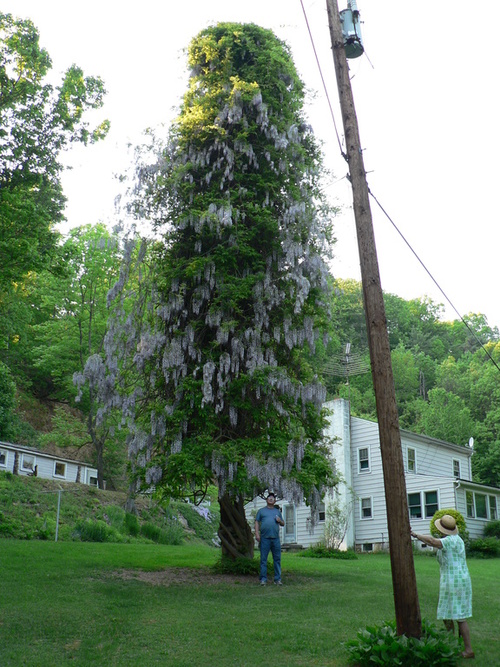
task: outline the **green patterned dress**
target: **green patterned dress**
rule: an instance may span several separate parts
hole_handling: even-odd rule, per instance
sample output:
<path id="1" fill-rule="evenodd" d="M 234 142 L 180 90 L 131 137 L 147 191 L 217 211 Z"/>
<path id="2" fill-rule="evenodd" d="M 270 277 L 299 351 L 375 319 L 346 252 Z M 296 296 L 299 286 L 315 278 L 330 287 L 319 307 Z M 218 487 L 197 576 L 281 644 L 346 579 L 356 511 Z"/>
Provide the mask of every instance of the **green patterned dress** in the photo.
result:
<path id="1" fill-rule="evenodd" d="M 440 585 L 437 618 L 451 620 L 464 620 L 472 616 L 472 590 L 470 577 L 466 562 L 464 541 L 457 535 L 450 535 L 442 538 L 442 549 L 438 549 L 437 556 L 440 566 Z"/>

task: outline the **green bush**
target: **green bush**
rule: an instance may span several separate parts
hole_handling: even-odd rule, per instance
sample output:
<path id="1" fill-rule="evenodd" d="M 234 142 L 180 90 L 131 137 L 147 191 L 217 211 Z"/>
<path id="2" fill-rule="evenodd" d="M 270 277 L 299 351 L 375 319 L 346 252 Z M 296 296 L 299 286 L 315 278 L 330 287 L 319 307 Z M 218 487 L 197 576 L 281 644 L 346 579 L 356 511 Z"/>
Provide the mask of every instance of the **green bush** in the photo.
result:
<path id="1" fill-rule="evenodd" d="M 105 510 L 103 517 L 107 522 L 111 526 L 116 530 L 120 532 L 124 532 L 124 526 L 125 512 L 122 508 L 117 505 L 108 505 Z"/>
<path id="2" fill-rule="evenodd" d="M 358 632 L 358 639 L 349 641 L 346 645 L 350 656 L 350 663 L 360 667 L 372 667 L 376 665 L 383 667 L 451 667 L 457 665 L 459 653 L 459 645 L 453 634 L 437 628 L 424 620 L 422 624 L 422 635 L 421 639 L 411 638 L 404 635 L 397 635 L 395 622 L 389 622 L 380 627 L 369 627 Z"/>
<path id="3" fill-rule="evenodd" d="M 500 519 L 495 521 L 491 521 L 486 524 L 484 530 L 484 537 L 495 537 L 500 540 Z"/>
<path id="4" fill-rule="evenodd" d="M 217 560 L 212 569 L 217 573 L 222 574 L 245 575 L 258 575 L 260 571 L 260 561 L 256 559 L 239 558 L 233 559 L 224 555 L 219 559 Z"/>
<path id="5" fill-rule="evenodd" d="M 337 549 L 331 549 L 322 544 L 317 544 L 308 548 L 299 554 L 301 557 L 322 558 L 344 559 L 346 560 L 351 559 L 353 560 L 359 558 L 353 550 L 342 551 Z"/>
<path id="6" fill-rule="evenodd" d="M 495 537 L 486 537 L 470 541 L 468 544 L 468 548 L 467 555 L 474 557 L 492 558 L 500 556 L 500 540 Z"/>
<path id="7" fill-rule="evenodd" d="M 147 522 L 141 526 L 141 535 L 146 538 L 159 544 L 174 545 L 179 545 L 183 542 L 184 532 L 182 527 L 180 524 L 170 523 L 163 528 L 151 523 Z"/>
<path id="8" fill-rule="evenodd" d="M 124 519 L 124 528 L 125 532 L 133 537 L 137 537 L 140 533 L 140 525 L 138 519 L 136 515 L 129 512 L 126 512 Z"/>
<path id="9" fill-rule="evenodd" d="M 108 525 L 105 521 L 99 520 L 93 520 L 88 519 L 77 522 L 74 532 L 75 538 L 85 542 L 122 542 L 123 540 L 117 531 Z"/>
<path id="10" fill-rule="evenodd" d="M 438 538 L 442 537 L 442 535 L 435 526 L 435 521 L 440 518 L 446 514 L 450 515 L 455 519 L 458 529 L 459 534 L 466 542 L 468 538 L 468 534 L 465 520 L 462 514 L 456 510 L 452 508 L 437 510 L 430 522 L 430 529 L 431 535 Z"/>

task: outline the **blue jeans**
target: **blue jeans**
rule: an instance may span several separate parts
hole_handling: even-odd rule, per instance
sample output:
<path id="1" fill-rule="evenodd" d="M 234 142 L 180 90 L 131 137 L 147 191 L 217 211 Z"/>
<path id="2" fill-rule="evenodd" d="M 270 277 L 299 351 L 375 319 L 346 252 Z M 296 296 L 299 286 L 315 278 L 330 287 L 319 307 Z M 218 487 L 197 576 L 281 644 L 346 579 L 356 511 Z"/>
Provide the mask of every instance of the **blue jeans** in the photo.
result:
<path id="1" fill-rule="evenodd" d="M 279 538 L 266 538 L 261 536 L 260 545 L 260 581 L 267 581 L 267 563 L 269 552 L 270 550 L 272 554 L 274 567 L 274 581 L 278 581 L 281 580 L 281 547 Z"/>

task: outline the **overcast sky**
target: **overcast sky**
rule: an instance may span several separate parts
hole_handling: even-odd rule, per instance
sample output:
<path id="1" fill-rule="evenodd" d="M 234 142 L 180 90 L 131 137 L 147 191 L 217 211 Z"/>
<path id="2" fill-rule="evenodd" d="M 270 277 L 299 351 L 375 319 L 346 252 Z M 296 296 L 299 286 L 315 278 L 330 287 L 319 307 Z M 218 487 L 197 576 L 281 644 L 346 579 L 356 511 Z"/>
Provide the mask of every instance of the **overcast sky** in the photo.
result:
<path id="1" fill-rule="evenodd" d="M 497 293 L 500 239 L 499 208 L 496 197 L 500 186 L 497 160 L 500 150 L 497 34 L 500 16 L 499 0 L 485 0 L 479 5 L 453 0 L 423 4 L 414 0 L 358 0 L 366 55 L 349 63 L 369 187 L 460 314 L 481 311 L 492 325 L 500 326 L 500 300 Z M 346 179 L 347 165 L 341 156 L 300 0 L 182 0 L 143 0 L 139 3 L 87 0 L 84 4 L 62 0 L 4 0 L 1 11 L 32 20 L 39 29 L 42 44 L 52 57 L 55 71 L 61 72 L 74 62 L 88 74 L 101 75 L 109 92 L 101 118 L 110 118 L 112 130 L 102 145 L 71 151 L 66 160 L 74 168 L 64 176 L 63 185 L 68 198 L 67 227 L 100 221 L 113 224 L 113 202 L 118 190 L 112 175 L 128 167 L 127 143 L 137 144 L 144 129 L 171 122 L 187 83 L 184 49 L 200 30 L 219 21 L 253 22 L 272 30 L 290 45 L 298 70 L 312 94 L 307 109 L 315 133 L 324 144 L 325 162 L 335 175 L 328 187 L 328 194 L 344 210 L 333 222 L 337 240 L 332 272 L 337 277 L 360 279 L 359 264 L 350 185 Z M 371 205 L 383 289 L 407 299 L 426 296 L 446 306 L 446 319 L 457 319 L 457 315 L 374 201 Z M 303 0 L 337 124 L 342 133 L 325 0 Z M 347 0 L 339 0 L 340 9 L 346 8 Z"/>

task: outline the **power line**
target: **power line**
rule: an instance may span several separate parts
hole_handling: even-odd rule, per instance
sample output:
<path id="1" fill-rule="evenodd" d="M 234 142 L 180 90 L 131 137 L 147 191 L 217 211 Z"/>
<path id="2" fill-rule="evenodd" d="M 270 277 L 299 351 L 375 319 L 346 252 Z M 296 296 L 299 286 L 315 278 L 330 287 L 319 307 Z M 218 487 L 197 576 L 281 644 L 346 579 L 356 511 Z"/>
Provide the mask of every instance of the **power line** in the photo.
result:
<path id="1" fill-rule="evenodd" d="M 475 332 L 456 308 L 444 291 L 407 240 L 374 194 L 368 186 L 368 193 L 373 199 L 390 222 L 426 272 L 439 290 L 445 299 L 482 349 L 486 355 L 500 373 L 500 367 L 493 358 Z M 347 161 L 347 156 L 343 150 L 332 106 L 321 67 L 317 53 L 314 40 L 307 16 L 303 1 L 304 0 L 300 0 L 303 12 L 315 57 L 330 111 L 341 155 Z"/>
<path id="2" fill-rule="evenodd" d="M 436 280 L 408 241 L 376 197 L 368 187 L 368 192 L 395 229 L 422 267 L 426 272 L 439 290 L 445 299 L 474 338 L 500 373 L 500 368 L 482 342 L 478 337 L 476 333 L 465 320 L 454 305 Z"/>
<path id="3" fill-rule="evenodd" d="M 303 0 L 300 0 L 306 24 L 309 34 L 313 50 L 326 97 L 330 111 L 339 147 L 340 153 L 347 162 L 347 156 L 344 152 L 342 148 L 342 144 L 338 130 L 331 102 L 329 96 L 322 70 L 317 53 L 314 40 L 313 38 Z"/>

